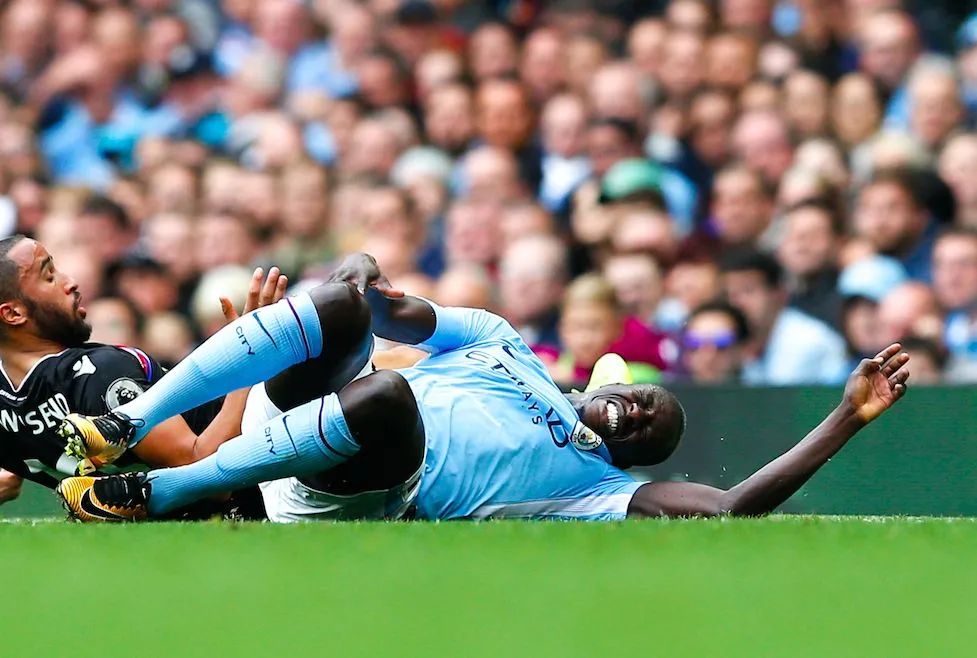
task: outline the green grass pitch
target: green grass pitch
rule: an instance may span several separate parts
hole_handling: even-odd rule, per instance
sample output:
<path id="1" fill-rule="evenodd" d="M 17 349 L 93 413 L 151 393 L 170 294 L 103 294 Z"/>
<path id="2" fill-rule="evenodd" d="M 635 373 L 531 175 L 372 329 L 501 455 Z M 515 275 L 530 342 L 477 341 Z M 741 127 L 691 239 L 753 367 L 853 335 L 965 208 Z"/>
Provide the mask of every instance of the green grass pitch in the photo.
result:
<path id="1" fill-rule="evenodd" d="M 238 656 L 591 656 L 595 657 L 732 656 L 977 656 L 977 521 L 774 517 L 765 520 L 641 522 L 614 524 L 527 523 L 355 524 L 284 526 L 221 523 L 136 525 L 123 527 L 0 523 L 3 582 L 0 597 L 0 656 L 170 656 L 180 658 Z"/>

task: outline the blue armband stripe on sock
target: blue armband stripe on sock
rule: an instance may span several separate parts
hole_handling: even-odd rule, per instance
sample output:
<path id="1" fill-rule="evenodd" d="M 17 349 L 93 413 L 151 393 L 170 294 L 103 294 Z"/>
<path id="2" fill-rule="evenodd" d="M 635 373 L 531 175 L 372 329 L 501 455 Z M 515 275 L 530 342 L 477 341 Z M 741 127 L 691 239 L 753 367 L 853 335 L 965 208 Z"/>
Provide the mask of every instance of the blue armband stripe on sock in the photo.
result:
<path id="1" fill-rule="evenodd" d="M 354 455 L 348 455 L 341 452 L 335 448 L 327 441 L 323 427 L 323 413 L 327 397 L 322 397 L 320 404 L 320 410 L 318 416 L 318 429 L 320 440 L 327 449 L 334 454 L 345 459 L 349 459 Z"/>
<path id="2" fill-rule="evenodd" d="M 286 298 L 286 300 L 299 326 L 302 338 L 307 351 L 308 357 L 310 359 L 312 358 L 311 353 L 311 347 L 303 324 L 299 315 L 290 299 Z"/>

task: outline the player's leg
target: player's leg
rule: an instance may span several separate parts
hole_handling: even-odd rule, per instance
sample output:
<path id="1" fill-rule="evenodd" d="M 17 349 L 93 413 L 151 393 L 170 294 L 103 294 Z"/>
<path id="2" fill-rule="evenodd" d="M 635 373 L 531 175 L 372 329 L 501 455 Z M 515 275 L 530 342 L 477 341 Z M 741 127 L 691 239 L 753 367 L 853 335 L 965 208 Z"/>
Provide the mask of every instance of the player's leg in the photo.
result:
<path id="1" fill-rule="evenodd" d="M 311 401 L 339 391 L 368 367 L 373 346 L 373 335 L 371 331 L 371 315 L 368 303 L 353 287 L 343 284 L 323 286 L 314 289 L 318 296 L 318 307 L 326 310 L 326 317 L 331 318 L 325 325 L 324 349 L 318 356 L 292 366 L 264 382 L 265 391 L 272 403 L 281 410 L 289 410 Z"/>
<path id="2" fill-rule="evenodd" d="M 139 397 L 94 422 L 72 413 L 62 425 L 63 434 L 81 458 L 102 452 L 126 441 L 132 444 L 144 436 L 159 422 L 232 391 L 262 382 L 297 364 L 313 360 L 324 370 L 324 381 L 339 380 L 361 360 L 370 332 L 370 312 L 368 304 L 351 284 L 331 283 L 319 286 L 306 294 L 288 298 L 244 316 L 219 331 Z M 290 377 L 279 390 L 295 391 L 298 377 Z"/>
<path id="3" fill-rule="evenodd" d="M 148 474 L 131 474 L 101 478 L 77 477 L 64 480 L 58 490 L 70 514 L 83 520 L 122 521 L 162 514 L 202 498 L 289 476 L 311 476 L 344 463 L 361 451 L 382 452 L 388 450 L 405 456 L 405 465 L 388 473 L 391 482 L 402 481 L 417 470 L 424 453 L 424 434 L 416 402 L 407 382 L 396 372 L 384 371 L 353 382 L 338 393 L 300 406 L 222 445 L 215 454 L 188 466 L 152 471 Z"/>

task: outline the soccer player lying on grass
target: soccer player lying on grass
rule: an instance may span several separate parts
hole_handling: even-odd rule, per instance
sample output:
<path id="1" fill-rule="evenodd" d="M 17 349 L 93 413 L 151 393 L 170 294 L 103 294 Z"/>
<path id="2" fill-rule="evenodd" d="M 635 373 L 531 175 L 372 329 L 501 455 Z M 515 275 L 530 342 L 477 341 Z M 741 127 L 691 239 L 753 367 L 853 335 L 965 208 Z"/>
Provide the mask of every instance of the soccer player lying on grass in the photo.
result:
<path id="1" fill-rule="evenodd" d="M 674 395 L 659 386 L 605 386 L 593 392 L 564 396 L 511 325 L 486 311 L 443 307 L 393 290 L 369 255 L 350 256 L 325 285 L 246 315 L 215 335 L 140 397 L 94 420 L 70 414 L 61 427 L 73 452 L 86 457 L 111 458 L 139 441 L 157 422 L 223 392 L 268 381 L 251 389 L 241 436 L 222 445 L 215 454 L 188 466 L 98 478 L 66 478 L 57 489 L 72 517 L 89 521 L 137 520 L 160 515 L 198 499 L 260 483 L 270 520 L 403 518 L 415 506 L 417 517 L 427 519 L 514 517 L 604 520 L 648 516 L 758 515 L 768 513 L 785 501 L 857 432 L 905 395 L 908 357 L 896 344 L 858 365 L 848 381 L 841 404 L 798 445 L 728 491 L 692 483 L 637 481 L 620 469 L 660 463 L 674 451 L 685 430 L 685 412 Z M 432 356 L 403 371 L 379 371 L 346 383 L 369 364 L 372 331 L 385 339 L 422 346 Z"/>
<path id="2" fill-rule="evenodd" d="M 23 478 L 54 488 L 62 476 L 88 472 L 102 465 L 64 455 L 65 444 L 56 431 L 62 418 L 71 411 L 101 415 L 137 395 L 158 381 L 164 370 L 155 360 L 135 348 L 87 342 L 92 330 L 75 281 L 60 269 L 42 244 L 19 234 L 0 240 L 0 468 L 0 503 L 18 496 Z M 248 392 L 241 391 L 178 415 L 158 425 L 119 465 L 175 466 L 190 463 L 215 451 L 220 443 L 238 435 Z M 252 279 L 245 311 L 282 299 L 287 282 L 274 267 L 263 285 L 260 270 Z M 225 299 L 224 313 L 230 320 L 238 315 Z M 259 495 L 251 496 L 257 514 L 261 507 Z"/>

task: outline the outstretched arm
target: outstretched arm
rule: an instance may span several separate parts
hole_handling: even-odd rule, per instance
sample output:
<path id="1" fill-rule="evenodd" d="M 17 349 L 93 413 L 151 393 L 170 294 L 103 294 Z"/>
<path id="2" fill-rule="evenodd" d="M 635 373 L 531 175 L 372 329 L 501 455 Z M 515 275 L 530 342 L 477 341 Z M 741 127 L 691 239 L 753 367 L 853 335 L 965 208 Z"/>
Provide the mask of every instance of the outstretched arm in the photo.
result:
<path id="1" fill-rule="evenodd" d="M 724 490 L 700 484 L 667 482 L 645 484 L 635 493 L 629 508 L 629 517 L 756 516 L 770 513 L 787 500 L 860 430 L 894 404 L 905 394 L 909 372 L 906 366 L 909 358 L 897 343 L 880 352 L 874 359 L 862 361 L 849 378 L 842 403 L 798 444 L 731 489 Z"/>

